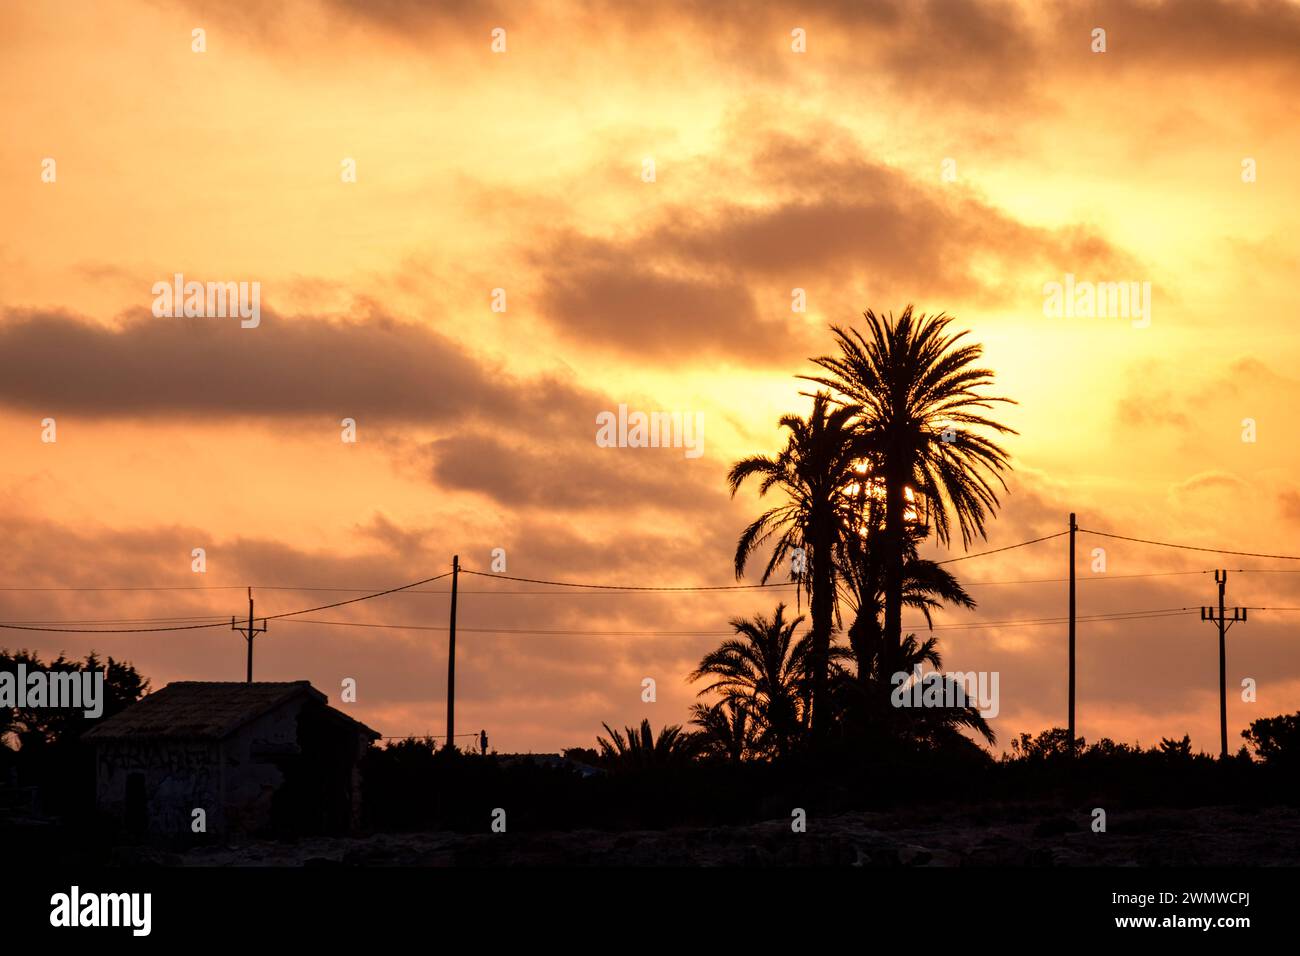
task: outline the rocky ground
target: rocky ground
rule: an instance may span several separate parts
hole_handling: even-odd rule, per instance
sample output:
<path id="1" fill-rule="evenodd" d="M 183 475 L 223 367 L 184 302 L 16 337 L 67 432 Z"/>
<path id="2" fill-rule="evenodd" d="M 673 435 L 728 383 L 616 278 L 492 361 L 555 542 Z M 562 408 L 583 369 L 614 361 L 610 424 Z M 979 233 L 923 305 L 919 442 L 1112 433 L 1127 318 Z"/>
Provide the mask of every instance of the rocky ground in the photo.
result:
<path id="1" fill-rule="evenodd" d="M 305 839 L 295 842 L 261 842 L 205 848 L 119 862 L 198 866 L 327 866 L 668 865 L 707 866 L 717 865 L 981 866 L 1300 865 L 1300 809 L 1221 807 L 1110 812 L 1105 833 L 1092 832 L 1090 807 L 1071 813 L 1048 807 L 1008 806 L 967 811 L 857 812 L 810 820 L 805 833 L 792 833 L 790 821 L 779 820 L 753 825 L 614 833 L 598 831 L 464 834 L 441 832 Z"/>

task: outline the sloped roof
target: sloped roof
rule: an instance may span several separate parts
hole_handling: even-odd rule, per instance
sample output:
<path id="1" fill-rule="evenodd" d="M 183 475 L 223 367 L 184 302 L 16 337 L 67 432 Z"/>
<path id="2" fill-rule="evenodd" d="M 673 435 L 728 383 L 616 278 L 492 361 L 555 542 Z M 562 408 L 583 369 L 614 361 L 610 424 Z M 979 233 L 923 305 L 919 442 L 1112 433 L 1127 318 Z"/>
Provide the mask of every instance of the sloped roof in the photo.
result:
<path id="1" fill-rule="evenodd" d="M 326 707 L 331 714 L 354 725 L 362 733 L 378 738 L 379 734 L 345 714 L 327 706 L 327 698 L 307 681 L 242 683 L 185 681 L 171 683 L 104 721 L 81 738 L 93 741 L 124 739 L 196 739 L 219 740 L 226 738 L 247 723 L 302 695 Z"/>

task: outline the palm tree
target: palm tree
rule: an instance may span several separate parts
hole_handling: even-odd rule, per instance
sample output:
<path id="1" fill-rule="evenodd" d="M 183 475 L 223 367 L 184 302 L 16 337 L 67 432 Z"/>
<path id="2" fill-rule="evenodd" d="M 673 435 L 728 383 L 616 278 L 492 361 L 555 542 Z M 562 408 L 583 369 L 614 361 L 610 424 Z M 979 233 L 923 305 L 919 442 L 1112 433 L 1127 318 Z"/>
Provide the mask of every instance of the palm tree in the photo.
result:
<path id="1" fill-rule="evenodd" d="M 952 737 L 959 728 L 969 729 L 979 734 L 991 745 L 996 743 L 996 735 L 975 705 L 968 703 L 963 706 L 936 708 L 920 708 L 910 711 L 914 719 L 909 729 L 914 737 L 933 742 Z M 899 656 L 903 671 L 909 672 L 926 662 L 936 671 L 942 667 L 942 660 L 937 648 L 937 638 L 932 636 L 919 644 L 914 635 L 910 634 L 903 640 Z M 945 699 L 948 695 L 948 687 L 954 684 L 954 678 L 943 676 Z M 962 699 L 957 694 L 952 693 L 953 698 Z M 893 677 L 884 674 L 887 681 Z"/>
<path id="2" fill-rule="evenodd" d="M 826 701 L 836 589 L 835 555 L 840 537 L 849 532 L 850 495 L 854 466 L 861 454 L 855 439 L 852 421 L 862 410 L 851 404 L 833 405 L 829 393 L 818 392 L 807 419 L 789 413 L 780 419 L 780 425 L 789 431 L 785 448 L 775 457 L 753 455 L 735 463 L 727 476 L 732 498 L 749 477 L 760 478 L 759 497 L 777 487 L 787 501 L 762 513 L 739 537 L 735 558 L 735 576 L 742 577 L 750 556 L 775 535 L 774 547 L 761 579 L 765 584 L 786 559 L 800 556 L 791 573 L 801 589 L 809 591 L 811 615 L 812 718 L 814 734 L 820 736 L 829 723 L 829 708 L 820 705 Z"/>
<path id="3" fill-rule="evenodd" d="M 894 679 L 896 671 L 882 667 L 882 660 L 878 658 L 864 676 L 860 670 L 857 681 L 842 679 L 840 685 L 846 721 L 858 720 L 859 728 L 883 732 L 892 739 L 909 739 L 932 746 L 950 744 L 969 746 L 970 742 L 960 738 L 959 729 L 971 730 L 983 737 L 990 744 L 996 744 L 996 736 L 977 707 L 969 702 L 953 707 L 907 708 L 908 721 L 899 720 L 902 711 L 894 707 L 889 697 L 896 686 Z M 909 633 L 901 642 L 896 658 L 898 671 L 910 675 L 914 669 L 927 664 L 936 672 L 943 666 L 937 638 L 931 635 L 922 642 Z M 944 697 L 962 701 L 965 695 L 957 695 L 954 678 L 945 675 L 941 678 Z"/>
<path id="4" fill-rule="evenodd" d="M 738 636 L 728 640 L 706 655 L 689 679 L 693 681 L 710 677 L 713 681 L 698 694 L 717 693 L 734 706 L 741 706 L 756 724 L 754 749 L 780 756 L 786 755 L 793 749 L 809 722 L 810 674 L 813 657 L 811 634 L 795 640 L 794 631 L 804 619 L 801 615 L 790 622 L 785 619 L 786 606 L 781 603 L 771 618 L 758 613 L 751 619 L 734 618 L 730 622 Z M 827 658 L 838 660 L 846 653 L 842 648 L 833 648 Z"/>
<path id="5" fill-rule="evenodd" d="M 700 735 L 702 755 L 738 762 L 755 748 L 755 730 L 754 723 L 744 703 L 739 700 L 722 700 L 709 707 L 698 703 L 693 705 L 691 723 L 701 728 Z"/>
<path id="6" fill-rule="evenodd" d="M 993 372 L 975 365 L 983 353 L 980 345 L 960 343 L 966 333 L 948 334 L 949 317 L 915 315 L 910 304 L 897 320 L 866 311 L 867 332 L 831 327 L 841 354 L 812 360 L 829 374 L 802 377 L 835 390 L 846 407 L 859 408 L 856 425 L 866 446 L 873 479 L 883 484 L 884 516 L 884 653 L 896 660 L 902 645 L 901 620 L 909 490 L 923 499 L 937 540 L 947 546 L 955 518 L 965 548 L 976 534 L 985 538 L 985 523 L 1000 504 L 992 481 L 1006 488 L 1001 472 L 1009 467 L 1009 456 L 997 443 L 975 431 L 983 428 L 1002 434 L 1015 432 L 983 414 L 996 403 L 1011 403 L 1010 399 L 985 395 L 982 390 L 993 383 Z"/>
<path id="7" fill-rule="evenodd" d="M 853 611 L 853 620 L 847 631 L 859 678 L 865 681 L 877 665 L 882 652 L 883 625 L 881 617 L 885 602 L 883 569 L 885 562 L 879 534 L 868 534 L 849 539 L 845 546 L 840 577 L 847 602 Z M 918 534 L 911 532 L 905 536 L 906 551 L 903 570 L 902 602 L 904 606 L 920 612 L 929 628 L 933 627 L 932 612 L 945 604 L 974 609 L 976 602 L 953 575 L 936 562 L 918 557 L 916 549 Z"/>
<path id="8" fill-rule="evenodd" d="M 601 724 L 611 738 L 597 737 L 600 757 L 611 765 L 623 769 L 646 769 L 679 766 L 694 759 L 700 749 L 697 734 L 684 733 L 680 725 L 665 725 L 656 738 L 647 719 L 643 719 L 639 728 L 625 727 L 626 737 L 606 723 Z"/>

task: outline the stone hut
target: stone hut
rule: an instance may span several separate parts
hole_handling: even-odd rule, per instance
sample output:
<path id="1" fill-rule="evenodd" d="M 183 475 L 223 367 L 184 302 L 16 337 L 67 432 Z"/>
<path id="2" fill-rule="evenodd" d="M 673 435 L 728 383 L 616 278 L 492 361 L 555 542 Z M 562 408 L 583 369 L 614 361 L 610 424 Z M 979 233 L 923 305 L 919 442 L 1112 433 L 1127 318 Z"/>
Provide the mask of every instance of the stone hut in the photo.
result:
<path id="1" fill-rule="evenodd" d="M 99 811 L 139 837 L 186 838 L 194 832 L 195 810 L 204 810 L 206 833 L 219 835 L 343 833 L 360 823 L 360 759 L 380 734 L 327 704 L 327 698 L 305 681 L 286 682 L 175 682 L 149 695 L 82 736 L 95 750 L 96 802 Z"/>

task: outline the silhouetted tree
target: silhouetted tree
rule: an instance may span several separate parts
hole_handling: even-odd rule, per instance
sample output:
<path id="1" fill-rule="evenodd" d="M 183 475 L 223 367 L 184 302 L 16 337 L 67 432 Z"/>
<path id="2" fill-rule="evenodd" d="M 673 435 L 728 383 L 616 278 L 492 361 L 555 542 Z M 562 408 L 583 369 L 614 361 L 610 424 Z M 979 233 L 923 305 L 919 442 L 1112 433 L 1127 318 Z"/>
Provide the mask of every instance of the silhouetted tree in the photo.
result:
<path id="1" fill-rule="evenodd" d="M 759 613 L 750 619 L 734 618 L 729 622 L 738 635 L 707 654 L 687 679 L 695 681 L 707 678 L 713 679 L 699 694 L 715 693 L 744 708 L 757 724 L 755 747 L 767 753 L 782 757 L 790 751 L 807 725 L 808 712 L 807 699 L 810 680 L 811 637 L 807 634 L 796 640 L 795 631 L 804 618 L 785 619 L 786 605 L 780 603 L 771 618 Z"/>
<path id="2" fill-rule="evenodd" d="M 1023 733 L 1010 741 L 1011 755 L 1005 759 L 1015 760 L 1038 761 L 1056 758 L 1068 758 L 1074 753 L 1082 751 L 1086 743 L 1083 737 L 1076 737 L 1072 749 L 1068 728 L 1057 727 L 1043 731 L 1036 737 L 1028 733 Z"/>
<path id="3" fill-rule="evenodd" d="M 840 579 L 854 617 L 847 633 L 855 661 L 859 680 L 865 683 L 874 678 L 886 678 L 878 686 L 886 688 L 888 675 L 878 671 L 889 662 L 882 659 L 885 562 L 880 535 L 861 534 L 847 544 L 843 552 Z M 933 626 L 932 612 L 946 604 L 973 610 L 976 603 L 952 574 L 935 562 L 917 557 L 914 535 L 907 535 L 903 574 L 903 605 L 921 613 L 928 626 Z"/>
<path id="4" fill-rule="evenodd" d="M 610 738 L 596 737 L 602 763 L 612 768 L 637 770 L 680 766 L 693 761 L 699 751 L 699 742 L 695 734 L 684 732 L 680 725 L 666 725 L 656 737 L 653 733 L 648 719 L 643 719 L 638 729 L 626 727 L 626 736 L 602 723 Z"/>
<path id="5" fill-rule="evenodd" d="M 12 651 L 0 648 L 0 670 L 16 674 L 20 663 L 30 672 L 35 669 L 53 673 L 81 673 L 101 670 L 105 672 L 101 714 L 95 718 L 86 717 L 83 708 L 57 707 L 0 708 L 0 738 L 9 737 L 18 744 L 16 752 L 10 751 L 7 742 L 0 741 L 9 769 L 22 785 L 38 787 L 44 810 L 65 814 L 89 811 L 94 793 L 94 770 L 90 747 L 80 741 L 80 736 L 97 724 L 126 708 L 146 694 L 150 685 L 131 664 L 109 657 L 105 661 L 92 652 L 82 661 L 67 658 L 62 654 L 48 663 L 42 661 L 38 654 L 24 649 Z"/>
<path id="6" fill-rule="evenodd" d="M 718 702 L 711 706 L 693 704 L 691 723 L 701 728 L 700 732 L 701 752 L 703 756 L 717 757 L 738 762 L 751 753 L 755 743 L 755 727 L 745 704 L 737 698 Z"/>
<path id="7" fill-rule="evenodd" d="M 42 661 L 38 654 L 24 649 L 12 651 L 0 648 L 0 670 L 16 674 L 19 663 L 25 665 L 28 673 L 37 670 L 53 673 L 75 673 L 104 671 L 103 710 L 98 718 L 86 718 L 82 709 L 45 707 L 7 708 L 0 709 L 0 736 L 11 732 L 17 740 L 20 748 L 47 746 L 73 741 L 99 721 L 112 716 L 141 698 L 149 690 L 149 681 L 141 677 L 132 665 L 109 657 L 102 661 L 93 650 L 82 662 L 62 655 L 47 663 Z"/>
<path id="8" fill-rule="evenodd" d="M 1257 719 L 1250 724 L 1249 728 L 1241 733 L 1251 749 L 1267 764 L 1292 767 L 1300 765 L 1300 712 L 1293 714 Z"/>
<path id="9" fill-rule="evenodd" d="M 946 675 L 930 676 L 942 667 L 942 658 L 937 648 L 938 640 L 932 636 L 920 642 L 914 634 L 907 634 L 895 658 L 897 669 L 881 670 L 879 657 L 867 675 L 843 681 L 841 697 L 845 723 L 850 733 L 868 731 L 935 745 L 957 745 L 956 733 L 964 729 L 974 732 L 991 744 L 996 743 L 996 736 L 976 705 L 970 702 L 955 679 Z M 929 665 L 933 671 L 925 676 L 928 681 L 939 681 L 944 700 L 966 701 L 953 706 L 900 708 L 894 706 L 892 696 L 898 684 L 893 680 L 896 673 L 912 674 L 915 668 Z"/>
<path id="10" fill-rule="evenodd" d="M 836 607 L 836 567 L 834 557 L 842 536 L 851 533 L 849 491 L 859 453 L 851 422 L 860 410 L 852 405 L 833 406 L 827 393 L 819 392 L 806 419 L 792 414 L 781 417 L 780 425 L 788 431 L 786 447 L 774 458 L 754 455 L 736 462 L 727 476 L 732 497 L 749 477 L 758 477 L 760 498 L 775 488 L 783 493 L 786 502 L 763 513 L 743 531 L 737 545 L 734 568 L 737 578 L 743 576 L 749 557 L 773 535 L 777 538 L 761 579 L 765 584 L 777 569 L 799 549 L 803 566 L 792 568 L 791 577 L 810 593 L 811 626 L 812 720 L 815 736 L 829 726 L 830 713 L 818 704 L 825 699 L 831 658 L 830 646 Z"/>
<path id="11" fill-rule="evenodd" d="M 802 377 L 835 390 L 847 407 L 856 407 L 855 425 L 865 446 L 860 456 L 868 462 L 867 482 L 879 482 L 884 503 L 883 550 L 884 654 L 895 657 L 902 641 L 901 610 L 903 603 L 909 492 L 916 507 L 924 503 L 926 523 L 932 520 L 936 539 L 947 545 L 955 519 L 964 547 L 977 535 L 985 536 L 985 520 L 995 512 L 999 502 L 992 481 L 1006 488 L 1001 472 L 1010 466 L 1007 453 L 978 429 L 1014 434 L 1013 430 L 983 415 L 994 403 L 1012 400 L 983 394 L 982 389 L 992 383 L 992 371 L 974 366 L 982 354 L 981 346 L 959 342 L 966 333 L 948 334 L 949 317 L 915 315 L 910 304 L 897 319 L 865 312 L 866 332 L 832 326 L 840 354 L 812 360 L 829 374 Z"/>

